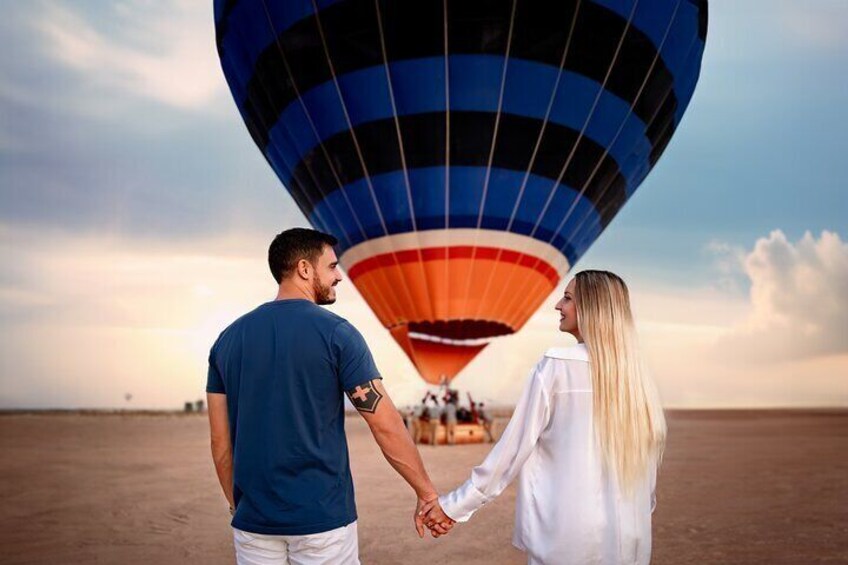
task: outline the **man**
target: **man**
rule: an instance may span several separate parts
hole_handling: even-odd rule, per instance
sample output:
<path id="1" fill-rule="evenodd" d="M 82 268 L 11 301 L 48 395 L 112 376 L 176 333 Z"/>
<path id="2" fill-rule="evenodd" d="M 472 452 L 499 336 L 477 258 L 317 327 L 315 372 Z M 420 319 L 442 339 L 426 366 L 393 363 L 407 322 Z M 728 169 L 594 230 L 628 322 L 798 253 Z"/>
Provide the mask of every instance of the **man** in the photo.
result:
<path id="1" fill-rule="evenodd" d="M 494 443 L 494 419 L 489 409 L 481 402 L 479 405 L 479 411 L 483 426 L 489 443 Z"/>
<path id="2" fill-rule="evenodd" d="M 413 412 L 413 408 L 407 404 L 401 412 L 404 424 L 407 430 L 411 437 L 413 434 L 412 416 Z"/>
<path id="3" fill-rule="evenodd" d="M 366 421 L 387 460 L 415 491 L 418 501 L 414 527 L 423 538 L 423 523 L 418 511 L 423 504 L 438 497 L 420 457 L 384 387 L 366 343 L 357 330 L 344 319 L 320 307 L 336 300 L 335 286 L 342 280 L 333 246 L 337 244 L 335 237 L 312 230 L 295 228 L 278 234 L 269 248 L 269 266 L 278 286 L 277 298 L 242 316 L 222 332 L 210 351 L 207 387 L 213 460 L 224 494 L 230 504 L 236 556 L 238 564 L 279 563 L 311 563 L 358 564 L 357 516 L 344 427 L 344 392 Z M 449 531 L 450 521 L 429 526 L 434 537 Z"/>
<path id="4" fill-rule="evenodd" d="M 423 426 L 422 418 L 425 408 L 423 404 L 417 403 L 414 407 L 412 413 L 412 435 L 414 444 L 419 444 L 421 441 Z"/>
<path id="5" fill-rule="evenodd" d="M 446 429 L 447 437 L 447 443 L 450 445 L 454 445 L 456 441 L 456 430 L 458 422 L 456 401 L 455 397 L 451 397 L 446 403 L 445 408 Z"/>
<path id="6" fill-rule="evenodd" d="M 437 434 L 440 424 L 441 410 L 437 399 L 433 394 L 428 401 L 428 407 L 427 411 L 429 419 L 428 424 L 428 429 L 429 433 L 428 438 L 430 446 L 436 446 Z"/>

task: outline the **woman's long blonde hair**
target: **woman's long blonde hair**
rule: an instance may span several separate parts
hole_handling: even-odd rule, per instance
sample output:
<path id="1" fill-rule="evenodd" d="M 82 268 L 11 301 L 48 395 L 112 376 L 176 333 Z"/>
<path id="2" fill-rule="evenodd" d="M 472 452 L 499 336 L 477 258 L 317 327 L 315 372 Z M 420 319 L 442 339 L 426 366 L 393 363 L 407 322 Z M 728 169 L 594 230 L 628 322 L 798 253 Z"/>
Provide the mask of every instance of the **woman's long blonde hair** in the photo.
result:
<path id="1" fill-rule="evenodd" d="M 615 473 L 623 492 L 631 492 L 636 483 L 642 479 L 652 461 L 660 462 L 666 438 L 666 422 L 655 386 L 641 357 L 626 284 L 619 276 L 607 271 L 586 270 L 575 274 L 575 297 L 578 330 L 588 350 L 593 391 L 594 423 L 597 438 L 607 471 Z"/>

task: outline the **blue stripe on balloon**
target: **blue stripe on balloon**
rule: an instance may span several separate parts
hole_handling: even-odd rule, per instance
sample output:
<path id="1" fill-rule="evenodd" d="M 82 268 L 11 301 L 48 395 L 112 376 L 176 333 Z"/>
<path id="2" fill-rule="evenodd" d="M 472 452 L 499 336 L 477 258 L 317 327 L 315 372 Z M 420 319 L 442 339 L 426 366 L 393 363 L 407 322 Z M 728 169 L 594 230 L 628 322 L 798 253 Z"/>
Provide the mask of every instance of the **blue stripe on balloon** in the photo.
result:
<path id="1" fill-rule="evenodd" d="M 314 12 L 311 0 L 292 0 L 284 2 L 271 2 L 241 1 L 231 12 L 227 20 L 226 32 L 221 41 L 219 51 L 229 52 L 240 51 L 243 59 L 240 64 L 244 65 L 249 69 L 253 69 L 259 57 L 264 50 L 274 43 L 277 34 L 303 18 L 311 16 Z M 268 12 L 272 14 L 270 23 L 266 8 L 266 4 Z"/>
<path id="2" fill-rule="evenodd" d="M 626 138 L 622 134 L 616 142 L 613 149 L 617 151 L 626 151 L 629 146 L 630 154 L 621 165 L 621 171 L 625 178 L 625 190 L 627 198 L 631 197 L 641 182 L 650 171 L 651 167 L 650 161 L 651 147 L 646 147 L 642 144 L 633 144 Z M 619 149 L 617 145 L 622 145 L 623 147 Z"/>
<path id="3" fill-rule="evenodd" d="M 675 92 L 679 101 L 688 99 L 681 89 L 683 78 L 691 67 L 691 61 L 690 54 L 693 48 L 693 43 L 703 45 L 702 41 L 698 39 L 698 9 L 685 0 L 681 0 L 681 3 L 671 28 L 665 40 L 661 53 L 663 60 L 668 68 L 673 72 L 675 87 Z"/>
<path id="4" fill-rule="evenodd" d="M 214 20 L 216 24 L 220 21 L 223 16 L 226 3 L 226 0 L 214 0 L 213 7 L 213 14 Z"/>
<path id="5" fill-rule="evenodd" d="M 402 115 L 431 112 L 444 111 L 446 91 L 445 86 L 445 61 L 443 57 L 435 57 L 391 62 L 389 66 L 392 80 L 392 86 L 398 113 Z M 363 69 L 363 73 L 372 73 L 372 69 Z M 362 78 L 363 82 L 368 82 L 368 78 Z M 449 61 L 454 59 L 450 56 Z"/>
<path id="6" fill-rule="evenodd" d="M 318 214 L 327 219 L 331 211 L 348 210 L 340 216 L 340 231 L 332 231 L 341 241 L 348 240 L 351 245 L 388 234 L 403 233 L 413 231 L 413 223 L 407 197 L 405 179 L 401 170 L 372 177 L 373 197 L 364 178 L 345 186 L 344 193 L 336 190 L 318 204 L 310 217 L 311 222 Z M 570 249 L 570 243 L 563 238 L 575 226 L 577 221 L 588 216 L 596 232 L 600 234 L 600 220 L 590 201 L 578 197 L 577 191 L 564 185 L 560 185 L 533 237 L 563 250 Z M 415 227 L 420 230 L 445 228 L 445 170 L 443 166 L 408 170 L 410 186 L 415 214 Z M 483 183 L 486 172 L 485 167 L 450 167 L 450 203 L 449 228 L 477 228 Z M 493 168 L 490 178 L 487 198 L 480 224 L 482 229 L 506 230 L 524 175 L 518 172 Z M 519 206 L 509 231 L 525 235 L 532 233 L 552 188 L 552 181 L 530 174 Z M 556 235 L 554 231 L 576 199 L 577 203 L 569 221 Z M 345 195 L 349 200 L 365 233 L 361 233 L 345 202 Z M 379 203 L 382 222 L 374 203 L 374 197 Z"/>
<path id="7" fill-rule="evenodd" d="M 677 2 L 685 3 L 685 0 L 638 0 L 639 4 L 636 8 L 631 25 L 646 35 L 651 41 L 656 49 L 661 43 L 672 13 Z M 620 16 L 623 20 L 627 21 L 637 0 L 590 0 L 595 4 L 602 6 Z"/>
<path id="8" fill-rule="evenodd" d="M 271 165 L 287 187 L 293 187 L 291 172 L 302 154 L 319 143 L 300 104 L 294 102 L 287 112 L 288 120 L 274 128 L 272 142 L 265 152 Z M 344 245 L 348 239 L 349 245 L 385 234 L 372 200 L 358 200 L 356 204 L 357 216 L 365 231 L 364 238 L 343 195 L 336 189 L 320 204 L 321 208 L 311 219 L 323 218 L 326 230 L 336 235 Z M 444 168 L 434 167 L 412 171 L 409 179 L 418 229 L 444 228 Z M 416 110 L 429 111 L 443 110 L 443 99 L 425 94 L 427 86 L 439 81 L 427 80 L 428 75 L 421 73 L 416 61 L 409 61 L 392 68 L 393 85 L 400 114 L 412 113 Z M 553 186 L 551 179 L 530 175 L 511 231 L 529 234 Z M 478 211 L 467 206 L 472 200 L 480 203 L 485 168 L 455 178 L 458 167 L 454 167 L 451 180 L 466 188 L 472 186 L 477 187 L 471 199 L 462 196 L 457 189 L 452 190 L 451 215 L 454 220 L 452 227 L 475 227 Z M 538 239 L 548 241 L 553 235 L 552 231 L 561 220 L 571 202 L 556 197 L 549 207 L 545 220 L 535 234 Z M 650 168 L 648 161 L 651 146 L 640 135 L 641 152 L 633 152 L 629 161 L 637 161 L 642 169 L 631 174 L 634 181 L 628 184 L 628 198 Z M 490 181 L 489 203 L 484 215 L 484 223 L 495 230 L 504 228 L 509 214 L 501 211 L 500 216 L 489 217 L 490 202 L 501 202 L 497 188 L 493 188 Z M 624 127 L 616 143 L 633 151 L 632 131 L 643 126 L 632 112 L 627 122 L 635 123 L 636 127 Z M 405 192 L 394 190 L 392 199 L 380 199 L 381 209 L 393 210 L 406 209 L 408 215 Z M 411 229 L 411 219 L 401 220 L 389 212 L 387 221 L 390 233 Z M 586 214 L 598 216 L 587 200 L 586 207 L 578 206 L 571 216 L 582 219 Z M 506 171 L 513 186 L 520 186 L 524 175 L 514 171 Z M 385 186 L 379 175 L 372 180 L 376 188 Z M 591 82 L 579 75 L 572 75 L 573 80 Z M 443 60 L 437 65 L 443 81 Z M 556 247 L 566 249 L 566 242 L 555 242 Z M 367 188 L 366 180 L 362 179 L 356 185 Z M 233 90 L 243 87 L 238 83 L 232 83 Z M 493 178 L 501 178 L 497 170 L 493 170 Z M 463 214 L 452 213 L 459 208 L 463 209 Z M 226 66 L 230 63 L 225 58 L 221 63 Z M 377 190 L 377 194 L 386 194 L 385 190 Z M 402 196 L 404 200 L 398 204 L 397 199 Z M 515 203 L 512 195 L 509 206 Z M 443 82 L 435 88 L 443 88 Z M 561 83 L 560 88 L 569 86 Z"/>
<path id="9" fill-rule="evenodd" d="M 569 258 L 571 265 L 574 265 L 586 252 L 599 235 L 602 230 L 596 221 L 591 224 L 580 229 L 580 233 L 570 241 L 571 253 L 573 253 L 574 259 Z"/>
<path id="10" fill-rule="evenodd" d="M 324 209 L 318 214 L 311 215 L 311 221 L 316 228 L 329 233 L 338 234 L 339 240 L 347 244 L 349 241 L 349 237 L 345 232 L 336 216 L 338 215 L 338 210 L 329 207 Z M 265 154 L 269 164 L 278 176 L 289 173 L 293 165 L 285 159 L 279 151 L 272 150 Z M 289 193 L 295 192 L 290 185 L 286 187 Z M 305 210 L 300 210 L 305 213 Z"/>
<path id="11" fill-rule="evenodd" d="M 314 14 L 311 0 L 288 0 L 284 2 L 239 2 L 228 16 L 227 31 L 222 41 L 222 51 L 242 53 L 239 64 L 253 70 L 259 55 L 273 43 L 277 36 L 299 21 Z M 697 38 L 698 10 L 691 2 L 682 1 L 661 53 L 662 59 L 674 78 L 675 90 L 678 98 L 687 98 L 682 95 L 680 77 L 686 74 L 688 49 L 692 36 Z M 675 4 L 666 0 L 642 0 L 635 13 L 633 25 L 648 37 L 657 48 L 662 42 Z M 629 15 L 633 0 L 592 0 L 626 19 Z M 331 5 L 340 0 L 319 0 L 319 10 Z M 473 75 L 485 75 L 489 69 L 470 69 Z M 437 93 L 432 85 L 430 91 L 438 97 L 444 90 Z M 443 81 L 443 67 L 435 72 L 439 72 Z M 243 96 L 236 100 L 243 103 Z M 230 43 L 238 43 L 238 49 Z M 452 73 L 452 85 L 456 78 Z M 493 92 L 487 92 L 486 96 L 491 96 Z"/>
<path id="12" fill-rule="evenodd" d="M 604 90 L 587 127 L 585 121 L 601 87 L 598 83 L 578 74 L 567 72 L 562 74 L 549 121 L 579 131 L 586 127 L 586 137 L 607 148 L 618 133 L 618 140 L 608 149 L 620 167 L 634 152 L 644 156 L 644 166 L 648 166 L 651 145 L 645 134 L 645 125 L 623 100 Z M 310 90 L 302 96 L 303 107 L 299 101 L 290 103 L 270 132 L 272 144 L 289 133 L 294 138 L 297 154 L 290 157 L 299 160 L 305 157 L 320 141 L 349 129 L 334 82 L 330 81 Z M 504 58 L 495 56 L 473 55 L 456 55 L 449 58 L 451 81 L 450 108 L 457 111 L 497 112 Z M 445 111 L 444 62 L 443 58 L 427 58 L 390 63 L 390 70 L 398 115 Z M 502 112 L 543 120 L 559 73 L 556 67 L 510 58 Z M 352 126 L 394 116 L 384 67 L 380 66 L 349 73 L 337 78 Z M 317 138 L 304 112 L 304 105 L 313 122 Z"/>
<path id="13" fill-rule="evenodd" d="M 692 98 L 699 77 L 701 65 L 701 59 L 704 48 L 704 43 L 699 40 L 694 44 L 689 56 L 690 64 L 687 72 L 682 79 L 681 92 L 681 97 L 679 97 L 675 115 L 675 124 L 679 124 L 686 109 Z"/>
<path id="14" fill-rule="evenodd" d="M 250 115 L 242 103 L 247 78 L 243 74 L 246 68 L 236 63 L 231 59 L 233 53 L 228 53 L 220 58 L 224 74 L 240 114 L 250 130 L 265 124 L 249 124 Z M 263 152 L 270 161 L 277 153 L 279 158 L 285 157 L 289 164 L 284 168 L 274 167 L 276 172 L 283 175 L 279 178 L 291 179 L 292 169 L 299 161 L 296 149 L 290 146 L 292 139 L 288 134 L 290 130 L 282 133 L 275 144 L 267 146 Z M 280 159 L 274 159 L 280 164 Z"/>
<path id="15" fill-rule="evenodd" d="M 244 103 L 246 88 L 249 79 L 243 75 L 246 69 L 233 62 L 231 52 L 222 52 L 220 57 L 221 63 L 225 78 L 230 89 L 233 99 L 242 118 L 255 141 L 259 142 L 255 133 L 264 128 L 264 124 L 253 124 L 251 115 L 247 110 Z M 262 153 L 268 153 L 271 148 L 267 146 Z M 288 178 L 288 176 L 280 178 Z"/>
<path id="16" fill-rule="evenodd" d="M 222 53 L 220 59 L 223 72 L 234 101 L 243 120 L 247 118 L 244 109 L 244 84 L 241 80 L 241 78 L 237 72 L 237 66 L 232 63 L 230 57 L 232 56 L 228 53 Z"/>
<path id="17" fill-rule="evenodd" d="M 311 0 L 287 0 L 270 2 L 264 1 L 240 1 L 227 17 L 227 29 L 221 43 L 222 51 L 244 51 L 245 55 L 244 65 L 249 69 L 253 69 L 256 62 L 263 51 L 273 44 L 277 36 L 287 30 L 302 19 L 312 16 L 315 12 Z M 341 0 L 317 0 L 319 11 Z"/>
<path id="18" fill-rule="evenodd" d="M 691 70 L 689 55 L 693 37 L 703 48 L 703 42 L 698 39 L 698 30 L 699 14 L 697 6 L 685 0 L 679 0 L 680 5 L 663 44 L 663 38 L 669 25 L 676 3 L 665 0 L 640 0 L 631 24 L 645 34 L 657 49 L 662 43 L 661 58 L 673 76 L 675 93 L 678 100 L 677 124 L 682 113 L 679 109 L 687 105 L 695 87 L 687 89 L 688 82 L 686 78 Z M 634 0 L 592 0 L 597 4 L 604 6 L 626 20 L 632 11 Z"/>

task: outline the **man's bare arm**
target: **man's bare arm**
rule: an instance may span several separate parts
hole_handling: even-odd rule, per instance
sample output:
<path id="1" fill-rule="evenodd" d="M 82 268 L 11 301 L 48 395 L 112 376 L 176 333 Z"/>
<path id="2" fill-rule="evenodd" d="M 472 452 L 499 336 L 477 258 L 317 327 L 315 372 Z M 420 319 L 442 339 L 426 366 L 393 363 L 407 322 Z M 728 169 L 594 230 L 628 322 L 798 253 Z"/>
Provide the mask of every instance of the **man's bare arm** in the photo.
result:
<path id="1" fill-rule="evenodd" d="M 396 408 L 382 385 L 381 379 L 374 379 L 346 393 L 351 402 L 368 424 L 375 439 L 387 460 L 415 491 L 419 498 L 432 497 L 436 492 L 423 465 L 421 458 Z"/>
<path id="2" fill-rule="evenodd" d="M 388 462 L 404 479 L 412 487 L 419 499 L 419 506 L 416 510 L 416 526 L 420 536 L 423 536 L 423 520 L 417 513 L 425 502 L 437 500 L 438 495 L 424 467 L 422 459 L 390 397 L 383 387 L 381 379 L 374 379 L 347 392 L 351 402 L 367 422 L 376 441 Z"/>
<path id="3" fill-rule="evenodd" d="M 210 427 L 211 448 L 213 460 L 218 478 L 225 496 L 231 508 L 234 508 L 233 487 L 233 460 L 228 417 L 227 398 L 225 394 L 213 393 L 207 393 L 207 402 Z"/>

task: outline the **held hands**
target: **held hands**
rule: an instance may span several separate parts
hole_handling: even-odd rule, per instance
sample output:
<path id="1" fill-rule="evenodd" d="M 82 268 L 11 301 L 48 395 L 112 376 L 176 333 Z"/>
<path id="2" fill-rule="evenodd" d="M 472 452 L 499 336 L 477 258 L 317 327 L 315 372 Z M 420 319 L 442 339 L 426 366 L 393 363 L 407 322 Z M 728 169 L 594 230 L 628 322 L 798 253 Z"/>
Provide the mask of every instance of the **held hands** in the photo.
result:
<path id="1" fill-rule="evenodd" d="M 416 529 L 420 538 L 424 537 L 424 527 L 426 526 L 429 530 L 432 537 L 437 538 L 448 533 L 455 526 L 455 521 L 446 515 L 439 504 L 438 495 L 434 493 L 418 500 L 414 517 Z"/>

